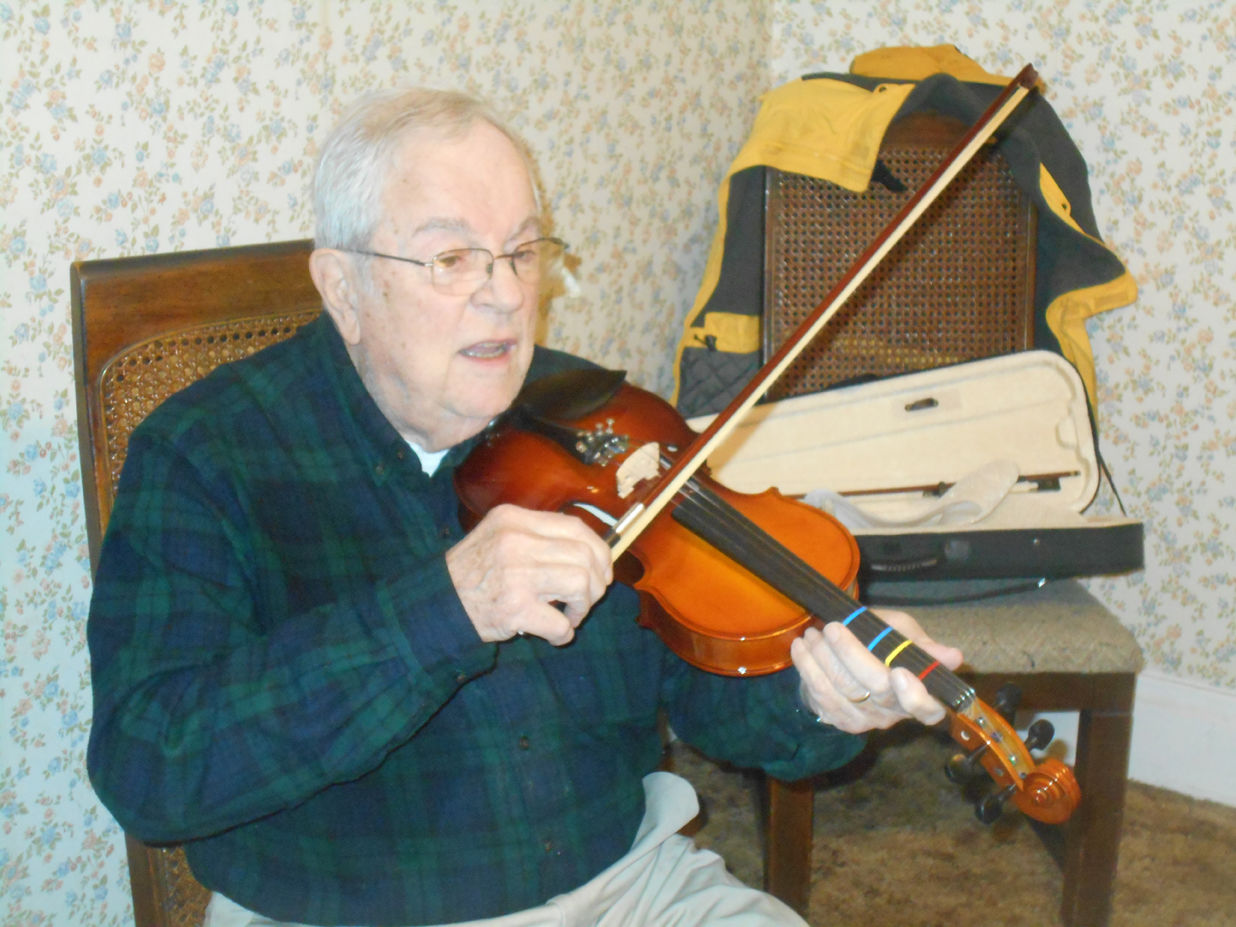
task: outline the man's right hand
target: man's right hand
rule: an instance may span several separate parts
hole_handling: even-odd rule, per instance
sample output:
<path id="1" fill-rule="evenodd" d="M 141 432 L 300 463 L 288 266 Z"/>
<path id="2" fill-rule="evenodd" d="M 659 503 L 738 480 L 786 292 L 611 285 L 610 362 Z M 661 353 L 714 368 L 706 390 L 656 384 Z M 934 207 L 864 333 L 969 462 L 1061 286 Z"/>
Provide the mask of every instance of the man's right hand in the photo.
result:
<path id="1" fill-rule="evenodd" d="M 610 548 L 581 520 L 573 516 L 501 505 L 488 512 L 466 537 L 445 553 L 447 567 L 462 604 L 483 641 L 502 641 L 521 634 L 536 635 L 558 646 L 568 643 L 593 604 L 603 595 L 613 578 Z"/>

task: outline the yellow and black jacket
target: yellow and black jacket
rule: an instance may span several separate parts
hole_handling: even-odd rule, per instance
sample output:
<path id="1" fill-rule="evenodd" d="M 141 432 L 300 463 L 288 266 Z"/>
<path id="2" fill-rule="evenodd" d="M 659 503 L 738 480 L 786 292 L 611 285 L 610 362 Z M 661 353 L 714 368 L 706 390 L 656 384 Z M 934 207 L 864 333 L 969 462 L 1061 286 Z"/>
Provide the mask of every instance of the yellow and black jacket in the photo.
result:
<path id="1" fill-rule="evenodd" d="M 685 415 L 719 410 L 760 367 L 764 168 L 769 167 L 828 181 L 858 193 L 868 188 L 885 131 L 895 117 L 914 112 L 937 112 L 972 124 L 1009 81 L 990 74 L 950 46 L 882 49 L 856 58 L 849 74 L 814 74 L 766 93 L 750 135 L 730 167 L 719 192 L 719 220 L 700 289 L 686 320 L 676 359 L 675 403 Z M 1036 92 L 996 135 L 1001 151 L 1018 185 L 1033 199 L 1037 214 L 1034 346 L 1058 351 L 1079 370 L 1094 408 L 1096 374 L 1084 320 L 1100 312 L 1128 304 L 1136 298 L 1137 287 L 1121 261 L 1100 239 L 1092 209 L 1086 164 L 1050 105 Z"/>

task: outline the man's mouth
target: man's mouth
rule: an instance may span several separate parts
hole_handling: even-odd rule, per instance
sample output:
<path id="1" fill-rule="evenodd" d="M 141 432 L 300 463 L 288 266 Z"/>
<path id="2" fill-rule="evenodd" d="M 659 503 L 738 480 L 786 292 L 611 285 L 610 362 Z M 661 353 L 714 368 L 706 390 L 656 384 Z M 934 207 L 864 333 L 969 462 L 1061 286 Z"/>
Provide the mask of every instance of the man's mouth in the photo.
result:
<path id="1" fill-rule="evenodd" d="M 499 357 L 514 349 L 514 341 L 504 340 L 502 341 L 492 341 L 478 342 L 463 349 L 460 353 L 469 358 L 482 359 L 491 359 Z"/>

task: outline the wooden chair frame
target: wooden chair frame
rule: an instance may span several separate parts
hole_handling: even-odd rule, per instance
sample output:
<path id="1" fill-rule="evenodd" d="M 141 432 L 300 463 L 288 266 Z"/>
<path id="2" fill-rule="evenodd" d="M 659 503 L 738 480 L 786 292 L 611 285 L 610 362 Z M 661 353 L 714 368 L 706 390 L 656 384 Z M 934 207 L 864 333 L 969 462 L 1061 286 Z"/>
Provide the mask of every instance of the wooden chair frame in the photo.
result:
<path id="1" fill-rule="evenodd" d="M 93 570 L 97 560 L 131 429 L 173 390 L 203 376 L 220 363 L 238 358 L 289 335 L 320 311 L 320 300 L 308 273 L 309 240 L 273 244 L 74 263 L 71 268 L 72 315 L 80 450 L 89 548 Z M 193 879 L 181 850 L 146 846 L 131 835 L 125 835 L 137 927 L 195 927 L 201 923 L 209 893 Z"/>

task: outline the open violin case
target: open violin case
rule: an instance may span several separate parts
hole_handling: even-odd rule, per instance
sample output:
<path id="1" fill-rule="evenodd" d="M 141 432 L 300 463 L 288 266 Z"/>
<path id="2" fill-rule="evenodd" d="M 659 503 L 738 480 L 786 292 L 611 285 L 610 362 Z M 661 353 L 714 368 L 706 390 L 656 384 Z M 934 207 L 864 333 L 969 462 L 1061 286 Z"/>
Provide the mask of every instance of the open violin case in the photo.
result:
<path id="1" fill-rule="evenodd" d="M 1085 391 L 1074 368 L 1054 352 L 1030 350 L 784 399 L 756 406 L 709 461 L 713 476 L 736 491 L 757 492 L 772 487 L 831 512 L 856 535 L 862 560 L 860 575 L 862 582 L 942 579 L 1053 578 L 1123 572 L 1143 565 L 1143 524 L 1125 517 L 1085 515 L 1103 479 Z M 688 420 L 701 431 L 710 416 Z"/>

